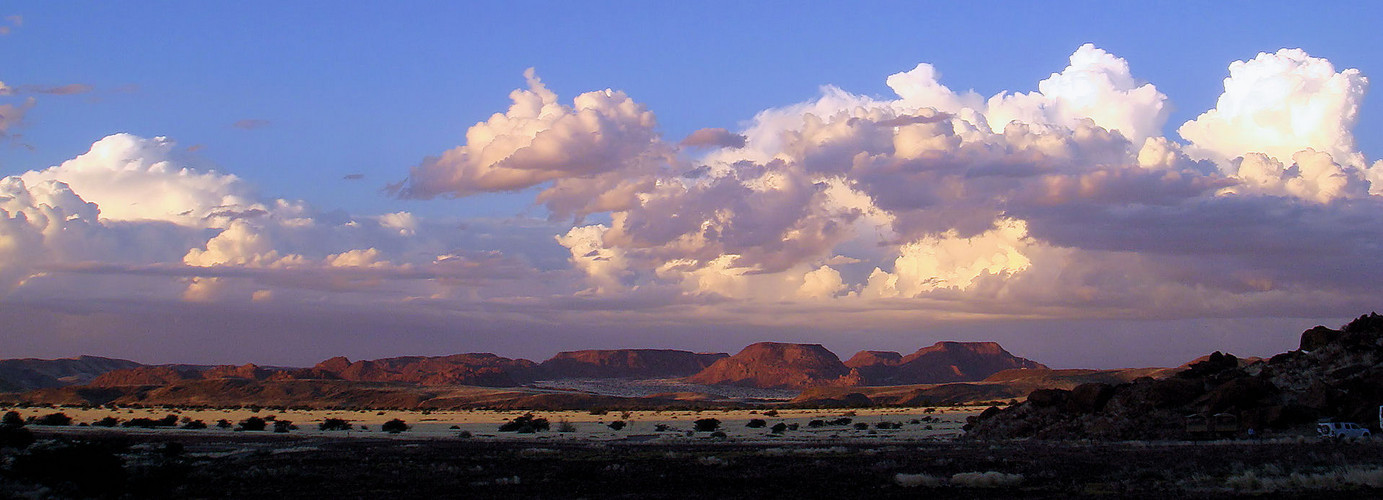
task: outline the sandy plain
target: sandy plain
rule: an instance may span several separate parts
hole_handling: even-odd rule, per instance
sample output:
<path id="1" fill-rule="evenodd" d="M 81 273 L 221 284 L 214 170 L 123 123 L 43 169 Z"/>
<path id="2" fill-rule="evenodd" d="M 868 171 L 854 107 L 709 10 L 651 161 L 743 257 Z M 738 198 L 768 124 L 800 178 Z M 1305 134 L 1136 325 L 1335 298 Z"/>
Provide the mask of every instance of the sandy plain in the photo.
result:
<path id="1" fill-rule="evenodd" d="M 701 432 L 688 436 L 697 419 L 715 418 L 721 422 L 719 429 L 730 440 L 766 440 L 799 442 L 853 440 L 874 441 L 922 441 L 949 440 L 961 435 L 965 419 L 985 409 L 977 406 L 939 407 L 837 409 L 776 409 L 776 415 L 765 415 L 766 409 L 689 410 L 587 411 L 445 410 L 311 410 L 252 408 L 224 409 L 197 409 L 156 407 L 128 408 L 46 407 L 0 407 L 0 413 L 14 411 L 26 419 L 60 412 L 73 419 L 70 427 L 45 427 L 55 432 L 83 433 L 104 430 L 138 434 L 161 433 L 195 433 L 209 436 L 243 431 L 215 427 L 219 419 L 235 424 L 252 416 L 292 422 L 298 428 L 288 433 L 293 435 L 350 438 L 453 438 L 466 431 L 471 438 L 491 440 L 576 441 L 681 441 L 706 438 L 710 433 Z M 111 416 L 122 422 L 137 418 L 161 419 L 170 414 L 208 424 L 207 429 L 100 427 L 83 426 Z M 499 425 L 528 413 L 550 421 L 550 431 L 530 433 L 499 432 Z M 348 431 L 321 431 L 317 426 L 329 417 L 349 421 L 355 429 Z M 381 424 L 393 419 L 404 420 L 410 430 L 392 435 L 380 431 Z M 797 429 L 778 434 L 770 433 L 771 426 L 778 423 L 797 424 Z M 812 427 L 812 420 L 833 421 L 849 418 L 850 423 Z M 753 419 L 764 419 L 766 426 L 754 429 L 746 425 Z M 570 423 L 571 432 L 558 432 L 561 422 Z M 621 420 L 626 425 L 617 431 L 608 425 Z M 862 430 L 856 424 L 866 424 Z"/>

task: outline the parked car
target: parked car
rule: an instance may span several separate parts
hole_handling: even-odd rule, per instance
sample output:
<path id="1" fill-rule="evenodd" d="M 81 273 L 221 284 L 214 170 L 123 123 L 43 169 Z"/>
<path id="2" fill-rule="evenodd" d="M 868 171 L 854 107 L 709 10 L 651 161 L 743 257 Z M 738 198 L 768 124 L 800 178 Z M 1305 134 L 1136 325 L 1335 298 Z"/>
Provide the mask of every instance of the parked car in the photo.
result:
<path id="1" fill-rule="evenodd" d="M 1318 434 L 1324 438 L 1338 439 L 1347 438 L 1367 438 L 1371 436 L 1370 430 L 1354 423 L 1344 422 L 1320 422 L 1317 427 Z"/>

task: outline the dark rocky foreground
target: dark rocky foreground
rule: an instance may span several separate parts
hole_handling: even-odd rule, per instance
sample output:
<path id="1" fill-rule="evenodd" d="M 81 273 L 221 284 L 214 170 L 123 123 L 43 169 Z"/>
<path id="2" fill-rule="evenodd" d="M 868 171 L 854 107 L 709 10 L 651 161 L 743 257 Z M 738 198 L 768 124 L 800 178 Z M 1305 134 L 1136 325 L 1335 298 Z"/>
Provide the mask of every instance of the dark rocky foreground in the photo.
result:
<path id="1" fill-rule="evenodd" d="M 11 448 L 1 451 L 0 497 L 208 498 L 818 498 L 906 497 L 1021 498 L 1062 498 L 1100 496 L 1127 498 L 1205 498 L 1250 495 L 1326 498 L 1383 496 L 1383 442 L 1325 442 L 1313 440 L 1142 443 L 1037 442 L 823 443 L 800 444 L 706 441 L 680 444 L 616 443 L 544 443 L 466 439 L 424 440 L 307 438 L 271 435 L 207 436 L 94 434 L 39 435 L 36 443 L 21 451 Z"/>

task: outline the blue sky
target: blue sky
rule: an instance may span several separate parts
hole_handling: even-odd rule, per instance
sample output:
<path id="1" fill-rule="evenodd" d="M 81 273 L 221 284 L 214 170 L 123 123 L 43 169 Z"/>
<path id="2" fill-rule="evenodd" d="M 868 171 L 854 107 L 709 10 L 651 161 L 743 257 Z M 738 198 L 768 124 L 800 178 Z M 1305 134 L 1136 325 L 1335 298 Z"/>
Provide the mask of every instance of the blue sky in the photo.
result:
<path id="1" fill-rule="evenodd" d="M 0 46 L 0 81 L 13 90 L 0 101 L 23 112 L 1 121 L 0 175 L 23 180 L 0 210 L 0 316 L 25 325 L 15 355 L 105 354 L 151 361 L 309 363 L 336 354 L 321 339 L 348 340 L 354 357 L 484 351 L 541 358 L 560 349 L 621 346 L 727 350 L 758 340 L 820 341 L 844 356 L 863 348 L 910 351 L 938 340 L 999 340 L 1016 353 L 1058 366 L 1176 364 L 1218 348 L 1266 356 L 1290 347 L 1301 328 L 1324 322 L 1333 326 L 1373 306 L 1383 194 L 1383 105 L 1359 79 L 1383 73 L 1379 3 L 1147 2 L 177 2 L 19 2 L 6 4 Z M 235 339 L 262 338 L 264 326 L 234 326 L 247 314 L 295 325 L 293 355 Z M 1232 62 L 1256 60 L 1242 78 L 1242 107 L 1216 110 Z M 167 314 L 227 350 L 197 350 L 174 332 L 146 333 Z M 903 79 L 946 92 L 901 98 L 886 79 L 929 63 L 941 78 L 914 73 Z M 581 123 L 573 98 L 606 88 L 616 91 L 590 107 L 600 124 Z M 679 146 L 681 139 L 705 128 L 747 145 Z M 549 105 L 541 118 L 511 110 L 511 94 Z M 1079 85 L 1107 76 L 1117 81 L 1087 103 Z M 383 188 L 402 181 L 405 193 L 441 193 L 429 199 L 399 198 Z M 552 140 L 546 147 L 509 146 L 527 133 Z M 468 129 L 500 136 L 501 141 L 468 143 Z M 1201 135 L 1184 138 L 1178 128 L 1196 122 Z M 1330 157 L 1293 156 L 1307 146 Z M 507 122 L 476 125 L 505 112 Z M 190 174 L 168 175 L 160 161 Z M 1029 128 L 1003 130 L 1009 118 Z"/>
<path id="2" fill-rule="evenodd" d="M 737 128 L 760 110 L 813 98 L 820 85 L 832 84 L 858 94 L 887 95 L 882 77 L 927 61 L 938 68 L 946 85 L 990 95 L 1002 91 L 1027 91 L 1060 67 L 1073 49 L 1088 41 L 1128 60 L 1136 77 L 1156 83 L 1175 105 L 1167 130 L 1213 106 L 1229 62 L 1285 47 L 1301 47 L 1342 67 L 1383 68 L 1376 26 L 1381 7 L 1371 2 L 1339 3 L 1326 8 L 1294 2 L 1044 2 L 1040 3 L 870 2 L 861 6 L 827 2 L 375 2 L 244 2 L 39 2 L 10 4 L 24 23 L 0 41 L 6 82 L 56 85 L 80 82 L 94 86 L 93 94 L 41 100 L 21 132 L 34 151 L 13 145 L 0 149 L 0 174 L 57 165 L 111 132 L 170 137 L 185 146 L 204 145 L 203 154 L 225 170 L 254 181 L 269 195 L 304 199 L 319 205 L 370 212 L 404 209 L 430 214 L 512 215 L 524 211 L 530 197 L 495 196 L 435 203 L 398 202 L 376 192 L 426 157 L 458 144 L 468 127 L 505 107 L 507 92 L 522 85 L 522 70 L 532 66 L 562 97 L 604 88 L 622 89 L 657 113 L 663 135 L 675 139 L 702 127 Z M 1383 147 L 1383 102 L 1366 100 L 1356 132 L 1361 150 L 1374 159 Z M 260 130 L 239 130 L 231 124 L 252 118 L 270 122 Z M 365 174 L 360 182 L 341 181 L 348 174 Z"/>

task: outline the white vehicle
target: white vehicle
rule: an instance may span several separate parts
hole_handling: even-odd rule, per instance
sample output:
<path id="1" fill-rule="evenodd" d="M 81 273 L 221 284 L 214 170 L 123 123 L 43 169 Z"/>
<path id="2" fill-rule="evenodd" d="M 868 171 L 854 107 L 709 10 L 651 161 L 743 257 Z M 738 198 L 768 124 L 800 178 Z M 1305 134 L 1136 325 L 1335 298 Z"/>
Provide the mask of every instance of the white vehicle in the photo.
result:
<path id="1" fill-rule="evenodd" d="M 1362 427 L 1357 424 L 1345 422 L 1323 422 L 1318 424 L 1317 429 L 1319 435 L 1324 438 L 1340 439 L 1345 438 L 1367 438 L 1371 436 L 1370 431 L 1366 428 Z"/>

